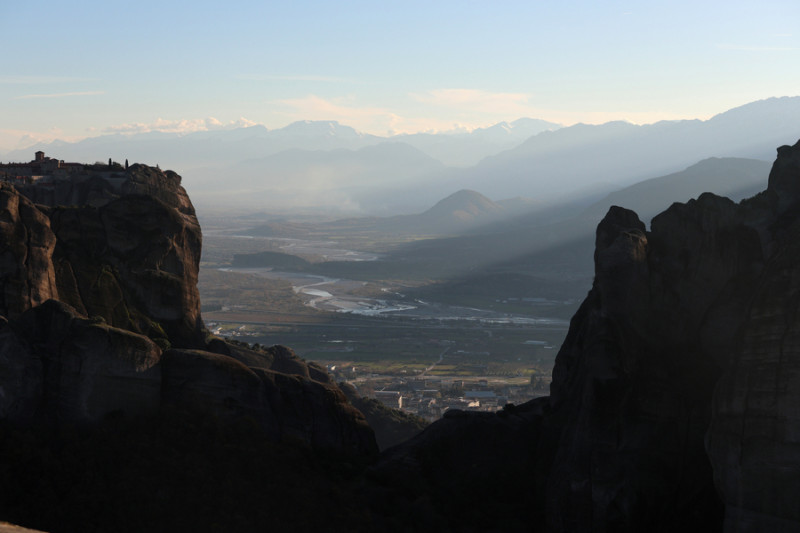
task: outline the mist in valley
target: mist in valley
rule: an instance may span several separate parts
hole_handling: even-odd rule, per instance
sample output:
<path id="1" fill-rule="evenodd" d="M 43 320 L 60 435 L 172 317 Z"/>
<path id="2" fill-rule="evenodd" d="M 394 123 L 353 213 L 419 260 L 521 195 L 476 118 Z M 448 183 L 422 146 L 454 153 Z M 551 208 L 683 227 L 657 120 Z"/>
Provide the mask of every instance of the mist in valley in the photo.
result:
<path id="1" fill-rule="evenodd" d="M 206 299 L 206 319 L 225 334 L 264 344 L 291 344 L 303 356 L 327 363 L 329 368 L 355 368 L 369 360 L 386 359 L 382 369 L 371 363 L 361 367 L 367 374 L 394 376 L 377 387 L 393 390 L 421 373 L 420 362 L 436 363 L 437 351 L 419 347 L 442 337 L 463 336 L 455 331 L 468 323 L 492 336 L 492 328 L 523 329 L 525 337 L 509 343 L 494 342 L 490 350 L 477 350 L 475 338 L 459 351 L 482 353 L 477 368 L 460 374 L 478 381 L 493 373 L 497 384 L 517 377 L 516 385 L 529 385 L 539 379 L 539 388 L 526 390 L 528 395 L 543 394 L 569 321 L 593 283 L 595 227 L 613 204 L 635 210 L 645 222 L 675 202 L 687 202 L 709 191 L 739 201 L 764 189 L 774 148 L 761 139 L 790 135 L 791 120 L 776 122 L 775 117 L 800 116 L 800 98 L 778 98 L 748 104 L 706 121 L 682 121 L 641 126 L 620 123 L 566 127 L 526 120 L 549 128 L 517 141 L 517 145 L 486 156 L 475 165 L 449 166 L 401 140 L 362 135 L 340 125 L 303 123 L 290 128 L 295 146 L 277 154 L 229 167 L 235 179 L 217 183 L 216 203 L 205 209 L 202 198 L 207 182 L 195 182 L 199 216 L 205 229 L 204 270 L 216 269 L 216 274 L 283 282 L 284 300 L 294 300 L 292 312 L 269 313 L 267 302 L 243 304 L 238 291 Z M 383 337 L 394 328 L 406 329 L 409 338 L 392 341 L 407 347 L 401 357 L 354 335 L 357 327 Z M 430 147 L 469 141 L 470 133 L 447 133 L 424 136 Z M 260 189 L 278 185 L 300 204 L 295 206 Z M 440 377 L 451 383 L 467 365 L 458 360 Z M 328 131 L 329 150 L 319 149 L 319 131 Z M 355 380 L 367 391 L 377 390 L 375 380 Z M 225 208 L 226 194 L 239 200 L 238 209 Z M 435 419 L 444 411 L 415 411 Z M 264 198 L 263 205 L 252 205 L 253 198 Z M 439 328 L 426 334 L 423 326 Z M 344 198 L 335 208 L 329 202 Z M 509 134 L 504 124 L 496 130 Z M 309 137 L 298 135 L 306 127 Z M 240 190 L 246 183 L 255 189 Z"/>
<path id="2" fill-rule="evenodd" d="M 795 531 L 800 523 L 797 444 L 800 325 L 797 320 L 800 192 L 800 79 L 796 73 L 798 5 L 788 1 L 708 3 L 481 2 L 180 4 L 144 0 L 136 4 L 19 2 L 1 6 L 8 52 L 0 80 L 0 253 L 0 469 L 9 479 L 0 489 L 0 519 L 48 531 L 637 531 Z"/>

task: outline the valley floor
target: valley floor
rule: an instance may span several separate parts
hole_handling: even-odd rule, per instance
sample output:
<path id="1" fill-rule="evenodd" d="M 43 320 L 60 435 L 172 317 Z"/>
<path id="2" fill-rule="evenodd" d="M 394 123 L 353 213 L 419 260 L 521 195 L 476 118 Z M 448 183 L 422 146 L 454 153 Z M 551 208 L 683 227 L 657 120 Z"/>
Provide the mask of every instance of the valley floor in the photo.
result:
<path id="1" fill-rule="evenodd" d="M 335 379 L 351 383 L 364 396 L 377 399 L 388 405 L 435 421 L 450 409 L 496 411 L 508 403 L 519 404 L 547 393 L 555 357 L 568 330 L 568 319 L 577 301 L 570 295 L 538 295 L 508 279 L 497 291 L 493 287 L 478 294 L 459 290 L 453 291 L 409 268 L 402 278 L 383 278 L 368 269 L 375 262 L 377 242 L 361 242 L 364 252 L 347 247 L 355 245 L 351 235 L 343 240 L 257 237 L 246 237 L 236 221 L 227 221 L 206 234 L 199 284 L 206 326 L 215 334 L 252 344 L 289 346 L 301 357 L 324 365 Z M 233 267 L 235 255 L 277 251 L 294 252 L 308 258 L 329 258 L 359 267 L 352 272 L 365 274 L 360 280 L 269 266 Z M 385 240 L 379 246 L 391 246 Z"/>

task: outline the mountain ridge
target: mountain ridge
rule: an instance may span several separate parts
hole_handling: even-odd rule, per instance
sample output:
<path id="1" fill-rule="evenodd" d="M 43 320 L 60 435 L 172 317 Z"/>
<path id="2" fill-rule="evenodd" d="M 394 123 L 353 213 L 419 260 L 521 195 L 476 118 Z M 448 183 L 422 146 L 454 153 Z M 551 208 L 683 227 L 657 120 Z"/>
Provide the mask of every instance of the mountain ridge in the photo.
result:
<path id="1" fill-rule="evenodd" d="M 332 121 L 294 122 L 290 131 L 307 127 L 323 134 L 306 138 L 279 131 L 253 127 L 228 131 L 198 132 L 177 137 L 167 133 L 165 138 L 132 137 L 120 145 L 121 136 L 92 138 L 80 142 L 37 146 L 46 150 L 56 150 L 66 160 L 153 160 L 165 168 L 181 168 L 195 203 L 205 209 L 239 208 L 260 209 L 266 204 L 273 210 L 310 212 L 324 210 L 350 216 L 358 214 L 381 215 L 419 211 L 453 191 L 465 188 L 482 191 L 494 200 L 522 196 L 552 203 L 594 191 L 609 192 L 636 182 L 674 172 L 707 157 L 740 157 L 770 160 L 773 146 L 798 134 L 795 126 L 800 120 L 800 96 L 764 99 L 731 109 L 706 120 L 662 121 L 642 126 L 618 121 L 597 125 L 578 124 L 561 128 L 531 119 L 533 129 L 526 130 L 526 118 L 461 134 L 419 134 L 388 137 L 369 136 Z M 357 152 L 363 148 L 397 141 L 412 145 L 439 162 L 438 169 L 429 164 L 426 171 L 409 169 L 409 178 L 402 181 L 396 162 L 359 175 L 328 171 L 326 194 L 315 194 L 306 185 L 322 181 L 316 168 L 296 175 L 298 187 L 261 167 L 252 168 L 241 163 L 293 149 L 312 150 L 351 150 L 355 164 L 366 165 L 356 160 L 368 153 Z M 510 124 L 512 136 L 506 144 L 488 141 L 492 131 L 506 137 Z M 28 160 L 31 148 L 7 154 L 12 159 Z M 253 188 L 238 187 L 245 182 L 256 184 L 260 194 L 252 194 Z M 514 130 L 532 134 L 513 138 Z M 338 180 L 348 185 L 333 187 Z"/>
<path id="2" fill-rule="evenodd" d="M 617 187 L 628 185 L 635 181 L 675 172 L 699 160 L 710 157 L 742 157 L 769 160 L 774 146 L 797 134 L 795 125 L 800 118 L 800 97 L 781 97 L 752 102 L 703 121 L 697 120 L 665 121 L 641 126 L 619 121 L 596 125 L 579 124 L 540 134 L 512 149 L 487 158 L 464 174 L 463 184 L 476 188 L 491 176 L 502 176 L 492 181 L 499 196 L 527 195 L 535 190 L 542 196 L 553 197 L 579 187 L 605 180 L 612 180 Z M 527 188 L 518 185 L 524 182 L 534 186 Z"/>

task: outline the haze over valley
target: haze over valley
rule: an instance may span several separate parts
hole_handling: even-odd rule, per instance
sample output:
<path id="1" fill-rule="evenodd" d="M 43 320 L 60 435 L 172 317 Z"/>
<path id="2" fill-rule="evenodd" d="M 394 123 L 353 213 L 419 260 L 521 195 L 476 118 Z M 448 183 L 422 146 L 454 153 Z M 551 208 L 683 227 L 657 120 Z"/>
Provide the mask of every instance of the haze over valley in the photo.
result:
<path id="1" fill-rule="evenodd" d="M 551 154 L 545 150 L 544 159 L 558 157 L 575 172 L 566 153 L 593 153 L 587 146 L 603 147 L 618 156 L 593 160 L 595 172 L 607 176 L 622 167 L 640 165 L 643 175 L 631 185 L 607 193 L 592 183 L 573 195 L 547 201 L 518 197 L 495 201 L 474 190 L 460 189 L 415 214 L 338 218 L 332 214 L 312 216 L 303 211 L 276 216 L 268 210 L 252 210 L 237 216 L 217 206 L 206 218 L 200 210 L 206 231 L 203 270 L 216 284 L 201 284 L 201 291 L 213 285 L 213 301 L 207 297 L 205 317 L 221 333 L 263 344 L 289 343 L 304 357 L 318 360 L 333 368 L 346 368 L 375 376 L 378 381 L 358 379 L 364 390 L 394 389 L 427 365 L 436 363 L 440 338 L 464 338 L 464 324 L 485 331 L 496 339 L 491 350 L 478 350 L 477 372 L 463 370 L 472 364 L 450 360 L 452 373 L 434 372 L 448 383 L 471 375 L 475 381 L 494 374 L 495 384 L 548 383 L 555 355 L 567 332 L 568 321 L 590 288 L 594 274 L 593 251 L 596 225 L 613 204 L 634 208 L 646 222 L 671 202 L 684 202 L 710 190 L 738 201 L 761 191 L 771 164 L 764 160 L 740 157 L 708 157 L 668 175 L 651 177 L 663 163 L 651 150 L 631 151 L 628 135 L 621 140 L 578 138 L 573 146 L 562 145 Z M 760 144 L 746 142 L 745 129 L 770 121 L 756 113 L 795 113 L 799 99 L 785 98 L 751 104 L 730 112 L 750 117 L 747 128 L 726 131 L 727 139 L 740 139 L 740 145 L 719 151 L 736 155 L 759 153 Z M 234 291 L 225 296 L 215 285 L 258 284 L 253 277 L 283 284 L 281 302 L 293 301 L 290 312 L 271 312 L 268 305 Z M 396 328 L 408 332 L 392 342 L 403 347 L 405 356 L 388 355 L 371 342 L 371 335 L 382 336 Z M 678 136 L 661 124 L 662 134 L 647 137 L 648 144 L 664 148 Z M 688 160 L 704 146 L 698 135 L 687 154 L 675 156 L 676 147 L 668 151 L 678 160 Z M 481 342 L 468 335 L 461 352 L 473 352 Z M 435 419 L 444 411 L 415 408 L 414 412 Z M 521 144 L 530 145 L 544 134 L 540 132 Z M 463 179 L 482 165 L 461 170 Z M 494 157 L 507 160 L 518 148 Z M 503 329 L 515 341 L 501 342 Z M 678 124 L 673 126 L 695 128 L 698 123 Z M 315 155 L 352 153 L 316 151 Z M 333 165 L 326 169 L 333 174 L 342 168 Z M 541 385 L 527 394 L 541 394 Z M 382 367 L 372 360 L 385 358 Z M 407 189 L 419 195 L 413 183 Z M 521 164 L 536 166 L 527 158 Z"/>
<path id="2" fill-rule="evenodd" d="M 664 121 L 643 126 L 618 121 L 595 125 L 578 124 L 567 127 L 541 120 L 523 119 L 465 132 L 423 133 L 385 137 L 361 133 L 349 126 L 331 121 L 301 121 L 273 131 L 261 126 L 184 134 L 172 133 L 115 134 L 92 137 L 76 143 L 57 142 L 36 145 L 4 154 L 11 161 L 26 161 L 39 149 L 67 160 L 124 159 L 156 162 L 163 168 L 180 169 L 187 188 L 202 213 L 222 209 L 262 211 L 268 214 L 309 214 L 331 216 L 393 215 L 420 212 L 460 189 L 473 189 L 494 201 L 520 199 L 521 208 L 577 202 L 592 200 L 638 181 L 676 172 L 708 157 L 741 157 L 769 161 L 775 146 L 794 135 L 795 125 L 800 118 L 800 97 L 782 97 L 749 103 L 704 120 Z"/>
<path id="3" fill-rule="evenodd" d="M 800 4 L 796 0 L 730 1 L 416 2 L 116 2 L 0 2 L 4 42 L 0 101 L 0 531 L 99 532 L 423 532 L 800 532 L 800 69 Z"/>
<path id="4" fill-rule="evenodd" d="M 433 372 L 448 383 L 471 376 L 468 387 L 493 374 L 498 396 L 502 385 L 529 386 L 538 379 L 538 389 L 525 389 L 528 396 L 542 394 L 570 319 L 593 283 L 595 227 L 613 204 L 632 208 L 646 221 L 672 202 L 684 202 L 710 190 L 738 201 L 763 190 L 775 142 L 792 134 L 800 118 L 800 97 L 784 97 L 749 103 L 704 121 L 678 121 L 639 126 L 621 122 L 563 127 L 542 120 L 524 119 L 474 131 L 382 137 L 364 134 L 336 122 L 302 121 L 274 131 L 259 126 L 183 135 L 148 134 L 99 136 L 74 143 L 57 142 L 36 147 L 79 157 L 91 153 L 131 153 L 193 167 L 181 181 L 193 197 L 204 232 L 200 286 L 205 320 L 216 333 L 265 345 L 290 344 L 300 355 L 334 367 L 351 369 L 348 379 L 365 373 L 385 382 L 358 381 L 365 390 L 395 388 L 437 361 L 441 339 L 461 344 L 459 352 L 483 354 L 476 361 L 450 361 L 452 373 Z M 389 354 L 372 342 L 393 329 L 406 332 L 396 342 L 403 355 Z M 466 323 L 496 339 L 490 350 L 475 350 L 482 342 L 462 333 Z M 436 420 L 447 409 L 413 409 L 415 413 Z M 349 349 L 330 350 L 331 337 Z M 513 340 L 500 342 L 504 330 Z M 251 293 L 258 284 L 271 288 Z"/>

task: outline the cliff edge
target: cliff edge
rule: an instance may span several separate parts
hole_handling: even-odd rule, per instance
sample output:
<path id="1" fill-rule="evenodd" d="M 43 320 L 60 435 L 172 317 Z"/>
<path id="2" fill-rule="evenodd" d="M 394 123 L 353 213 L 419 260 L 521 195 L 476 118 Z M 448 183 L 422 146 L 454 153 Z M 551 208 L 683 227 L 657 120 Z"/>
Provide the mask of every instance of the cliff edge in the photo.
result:
<path id="1" fill-rule="evenodd" d="M 138 164 L 126 169 L 85 167 L 85 172 L 54 180 L 13 185 L 0 182 L 0 421 L 21 425 L 64 423 L 93 424 L 112 416 L 154 416 L 167 407 L 225 420 L 249 418 L 276 441 L 296 440 L 314 448 L 355 455 L 369 455 L 378 451 L 371 428 L 321 367 L 305 363 L 284 347 L 255 350 L 211 337 L 202 324 L 197 283 L 202 237 L 194 209 L 176 173 Z"/>

